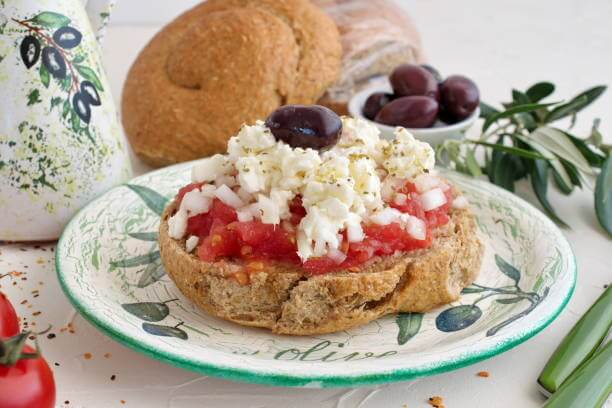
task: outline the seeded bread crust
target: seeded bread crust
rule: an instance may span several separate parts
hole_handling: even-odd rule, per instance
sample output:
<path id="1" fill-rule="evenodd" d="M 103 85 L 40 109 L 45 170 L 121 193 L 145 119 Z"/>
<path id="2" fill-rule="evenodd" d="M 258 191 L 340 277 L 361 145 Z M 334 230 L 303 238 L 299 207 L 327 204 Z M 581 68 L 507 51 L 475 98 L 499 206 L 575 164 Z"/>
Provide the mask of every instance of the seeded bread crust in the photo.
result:
<path id="1" fill-rule="evenodd" d="M 338 76 L 342 51 L 338 30 L 332 20 L 307 0 L 209 0 L 184 13 L 157 33 L 141 52 L 128 73 L 122 96 L 122 121 L 126 134 L 135 153 L 149 165 L 160 166 L 225 152 L 228 138 L 237 133 L 241 125 L 265 117 L 280 106 L 288 103 L 311 104 L 317 101 Z"/>
<path id="2" fill-rule="evenodd" d="M 387 314 L 399 312 L 424 312 L 458 299 L 462 289 L 474 281 L 479 272 L 483 253 L 483 246 L 477 237 L 474 217 L 468 209 L 452 210 L 449 223 L 435 231 L 433 243 L 430 248 L 396 256 L 374 258 L 356 272 L 342 271 L 309 277 L 301 269 L 290 265 L 275 263 L 256 273 L 250 274 L 250 283 L 240 284 L 233 276 L 243 268 L 239 261 L 223 260 L 212 263 L 202 261 L 185 250 L 185 240 L 174 240 L 168 236 L 168 219 L 177 209 L 174 201 L 164 210 L 159 230 L 161 259 L 170 277 L 186 297 L 210 314 L 243 325 L 267 328 L 276 333 L 295 335 L 308 335 L 334 332 L 365 324 Z"/>

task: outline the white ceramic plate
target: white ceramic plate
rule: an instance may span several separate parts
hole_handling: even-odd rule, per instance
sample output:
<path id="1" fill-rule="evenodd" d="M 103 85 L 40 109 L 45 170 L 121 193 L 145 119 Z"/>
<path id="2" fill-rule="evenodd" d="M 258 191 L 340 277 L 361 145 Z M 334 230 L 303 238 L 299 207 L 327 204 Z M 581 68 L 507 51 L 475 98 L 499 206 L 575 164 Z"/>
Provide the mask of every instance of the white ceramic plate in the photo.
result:
<path id="1" fill-rule="evenodd" d="M 570 246 L 555 225 L 536 209 L 517 197 L 488 183 L 450 173 L 446 176 L 462 189 L 472 204 L 486 249 L 484 265 L 475 285 L 469 287 L 459 301 L 425 314 L 404 314 L 387 316 L 364 326 L 339 333 L 308 337 L 277 336 L 263 329 L 247 328 L 209 316 L 187 301 L 168 278 L 160 264 L 156 236 L 160 214 L 169 197 L 189 181 L 190 163 L 167 168 L 136 178 L 126 185 L 112 190 L 86 207 L 71 221 L 58 244 L 56 262 L 58 275 L 65 293 L 83 316 L 110 337 L 149 356 L 183 368 L 228 379 L 284 386 L 317 387 L 352 386 L 407 380 L 455 369 L 501 353 L 538 333 L 558 315 L 569 299 L 575 285 L 576 265 Z"/>
<path id="2" fill-rule="evenodd" d="M 415 138 L 428 143 L 433 146 L 443 143 L 446 140 L 458 140 L 463 139 L 468 129 L 473 125 L 480 115 L 480 108 L 478 107 L 470 116 L 462 121 L 449 125 L 438 120 L 432 128 L 413 128 L 407 129 L 413 134 Z M 350 116 L 363 119 L 372 123 L 381 131 L 381 136 L 392 141 L 394 134 L 396 127 L 386 125 L 371 121 L 363 116 L 363 108 L 368 97 L 375 92 L 392 92 L 390 85 L 378 84 L 362 90 L 354 95 L 349 102 L 348 107 Z"/>

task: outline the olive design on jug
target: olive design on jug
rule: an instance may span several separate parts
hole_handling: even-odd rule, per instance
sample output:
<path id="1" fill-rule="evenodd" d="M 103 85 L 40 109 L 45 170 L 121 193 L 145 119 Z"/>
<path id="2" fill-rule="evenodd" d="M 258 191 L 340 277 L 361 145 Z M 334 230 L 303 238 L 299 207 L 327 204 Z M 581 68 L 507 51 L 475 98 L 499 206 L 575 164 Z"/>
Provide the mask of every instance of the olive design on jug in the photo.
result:
<path id="1" fill-rule="evenodd" d="M 40 62 L 38 70 L 41 84 L 46 88 L 50 87 L 53 78 L 56 82 L 59 89 L 65 95 L 54 97 L 51 110 L 56 109 L 63 123 L 74 132 L 92 139 L 89 127 L 92 117 L 92 107 L 100 106 L 102 102 L 100 95 L 104 90 L 96 71 L 87 65 L 87 56 L 84 50 L 80 49 L 83 37 L 82 33 L 76 28 L 70 25 L 71 21 L 68 17 L 58 13 L 45 11 L 25 20 L 12 19 L 12 21 L 27 33 L 20 43 L 20 56 L 26 68 L 30 69 L 34 67 Z M 28 102 L 33 103 L 38 102 L 38 98 L 33 97 L 41 93 L 36 88 L 32 97 Z"/>

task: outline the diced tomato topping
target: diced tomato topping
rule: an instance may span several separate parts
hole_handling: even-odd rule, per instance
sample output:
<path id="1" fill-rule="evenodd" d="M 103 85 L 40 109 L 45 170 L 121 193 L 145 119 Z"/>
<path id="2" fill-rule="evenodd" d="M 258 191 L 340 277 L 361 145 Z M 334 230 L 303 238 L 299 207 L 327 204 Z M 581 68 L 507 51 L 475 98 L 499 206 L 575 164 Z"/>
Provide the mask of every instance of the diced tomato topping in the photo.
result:
<path id="1" fill-rule="evenodd" d="M 212 204 L 211 208 L 209 212 L 196 215 L 188 218 L 187 233 L 189 235 L 194 235 L 201 238 L 209 235 L 214 226 L 224 226 L 237 220 L 237 216 L 235 211 L 233 208 L 226 205 L 216 198 Z"/>
<path id="2" fill-rule="evenodd" d="M 220 257 L 229 257 L 239 253 L 241 247 L 239 237 L 236 231 L 227 228 L 227 226 L 218 226 L 210 230 L 210 235 L 206 237 L 202 243 L 198 248 L 198 256 L 205 261 L 213 261 Z"/>
<path id="3" fill-rule="evenodd" d="M 303 267 L 306 271 L 312 275 L 317 275 L 326 273 L 335 269 L 339 269 L 339 265 L 334 261 L 328 257 L 315 257 L 307 260 L 303 263 Z"/>
<path id="4" fill-rule="evenodd" d="M 430 247 L 432 239 L 432 230 L 447 223 L 452 202 L 452 193 L 450 189 L 445 192 L 447 203 L 431 211 L 424 211 L 414 184 L 407 183 L 397 191 L 406 194 L 407 200 L 401 205 L 389 204 L 394 208 L 424 220 L 427 227 L 425 240 L 415 240 L 398 222 L 387 225 L 362 225 L 366 237 L 362 242 L 350 243 L 345 238 L 340 250 L 346 254 L 346 259 L 340 264 L 327 256 L 309 259 L 302 263 L 297 253 L 295 232 L 290 228 L 285 228 L 278 225 L 264 224 L 260 221 L 238 222 L 236 211 L 215 198 L 209 212 L 188 218 L 187 234 L 201 237 L 197 253 L 200 259 L 211 262 L 223 257 L 228 257 L 257 262 L 271 260 L 287 262 L 302 266 L 307 273 L 314 275 L 327 273 L 335 270 L 356 268 L 375 256 L 391 255 L 397 251 L 403 252 Z M 298 225 L 306 213 L 300 196 L 296 196 L 289 205 L 291 214 L 290 221 L 293 225 Z M 195 188 L 200 188 L 202 183 L 195 183 L 182 188 L 177 195 L 177 200 L 181 200 L 184 195 Z"/>

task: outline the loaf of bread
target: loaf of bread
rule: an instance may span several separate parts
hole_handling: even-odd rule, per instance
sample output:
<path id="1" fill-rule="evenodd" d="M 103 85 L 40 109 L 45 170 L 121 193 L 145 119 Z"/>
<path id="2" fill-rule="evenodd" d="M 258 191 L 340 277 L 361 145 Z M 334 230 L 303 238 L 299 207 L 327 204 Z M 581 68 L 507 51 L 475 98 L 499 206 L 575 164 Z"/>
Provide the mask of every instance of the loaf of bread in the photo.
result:
<path id="1" fill-rule="evenodd" d="M 149 165 L 160 166 L 210 155 L 224 151 L 229 137 L 237 132 L 241 125 L 266 116 L 278 107 L 288 103 L 311 104 L 320 98 L 328 87 L 338 79 L 342 51 L 338 31 L 332 20 L 307 0 L 209 0 L 184 13 L 159 32 L 142 51 L 130 69 L 123 91 L 122 108 L 122 119 L 126 134 L 136 154 Z"/>
<path id="2" fill-rule="evenodd" d="M 391 0 L 312 0 L 315 4 L 322 8 L 336 23 L 340 32 L 343 49 L 342 68 L 339 79 L 331 86 L 319 103 L 329 107 L 339 114 L 347 114 L 347 102 L 354 93 L 370 84 L 370 80 L 378 76 L 386 76 L 398 65 L 405 63 L 420 63 L 425 61 L 419 35 L 414 24 L 407 14 Z"/>
<path id="3" fill-rule="evenodd" d="M 434 241 L 430 248 L 387 257 L 374 258 L 356 271 L 341 271 L 312 276 L 307 275 L 302 268 L 280 263 L 271 263 L 267 268 L 250 276 L 250 282 L 239 282 L 233 277 L 243 266 L 231 260 L 223 260 L 212 263 L 201 261 L 197 256 L 186 251 L 185 240 L 174 240 L 169 236 L 168 219 L 176 210 L 176 202 L 172 202 L 164 211 L 159 229 L 161 257 L 168 274 L 186 297 L 210 314 L 243 325 L 267 328 L 276 333 L 296 335 L 308 335 L 333 332 L 364 324 L 387 314 L 399 312 L 425 312 L 440 305 L 457 300 L 462 289 L 473 282 L 480 269 L 483 247 L 477 237 L 475 219 L 468 209 L 453 209 L 448 224 L 434 230 Z"/>

